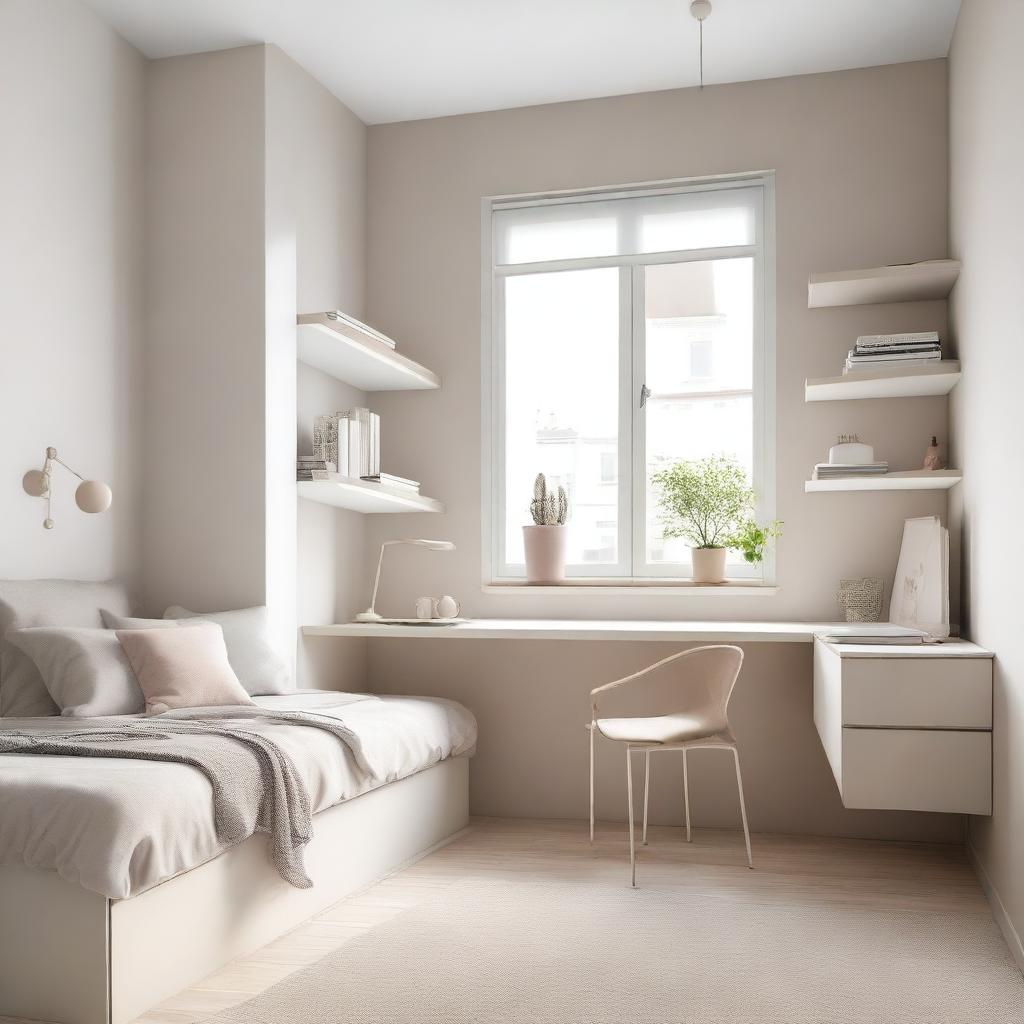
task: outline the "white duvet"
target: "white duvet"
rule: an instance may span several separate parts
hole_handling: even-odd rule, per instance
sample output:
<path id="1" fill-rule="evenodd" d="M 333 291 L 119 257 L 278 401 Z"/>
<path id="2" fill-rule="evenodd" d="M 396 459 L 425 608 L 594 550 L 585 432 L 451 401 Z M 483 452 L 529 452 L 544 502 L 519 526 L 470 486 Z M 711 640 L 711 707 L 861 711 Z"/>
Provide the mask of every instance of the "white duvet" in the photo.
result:
<path id="1" fill-rule="evenodd" d="M 57 872 L 61 877 L 108 897 L 126 898 L 207 861 L 223 852 L 215 833 L 210 781 L 197 769 L 185 765 L 137 760 L 0 754 L 0 865 L 19 864 Z M 471 753 L 477 740 L 474 715 L 455 702 L 437 698 L 361 695 L 309 691 L 254 699 L 259 706 L 280 710 L 311 711 L 340 718 L 355 732 L 388 782 L 403 778 L 450 756 Z M 274 739 L 293 761 L 307 788 L 315 812 L 382 785 L 359 768 L 348 746 L 324 730 L 269 721 L 254 726 Z M 82 722 L 54 717 L 54 728 L 76 728 Z M 18 719 L 2 719 L 0 727 L 18 728 Z"/>

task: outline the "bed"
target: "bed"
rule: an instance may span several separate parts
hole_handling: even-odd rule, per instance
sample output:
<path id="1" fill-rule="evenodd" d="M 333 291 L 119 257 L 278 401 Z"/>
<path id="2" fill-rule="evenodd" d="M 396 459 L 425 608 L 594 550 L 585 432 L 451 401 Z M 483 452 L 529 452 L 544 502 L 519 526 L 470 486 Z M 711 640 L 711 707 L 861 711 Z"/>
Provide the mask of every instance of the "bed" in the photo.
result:
<path id="1" fill-rule="evenodd" d="M 268 836 L 258 834 L 227 848 L 216 839 L 210 781 L 193 766 L 165 762 L 0 753 L 0 1014 L 70 1024 L 124 1024 L 232 959 L 256 949 L 332 903 L 447 840 L 468 821 L 468 761 L 476 742 L 476 720 L 461 704 L 441 699 L 299 691 L 289 694 L 254 698 L 260 709 L 340 717 L 387 768 L 370 779 L 344 742 L 327 732 L 268 719 L 253 726 L 286 752 L 311 799 L 314 837 L 303 853 L 312 888 L 297 888 L 280 878 L 267 853 Z M 73 719 L 0 719 L 0 730 L 43 721 L 55 729 L 74 728 Z"/>

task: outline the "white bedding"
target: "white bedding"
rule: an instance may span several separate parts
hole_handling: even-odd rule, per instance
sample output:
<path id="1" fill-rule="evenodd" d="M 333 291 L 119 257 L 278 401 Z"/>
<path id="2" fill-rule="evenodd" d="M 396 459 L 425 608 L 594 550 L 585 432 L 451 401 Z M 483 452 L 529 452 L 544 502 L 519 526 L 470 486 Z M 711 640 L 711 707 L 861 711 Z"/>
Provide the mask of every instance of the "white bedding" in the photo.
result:
<path id="1" fill-rule="evenodd" d="M 127 898 L 215 857 L 223 850 L 215 835 L 211 786 L 205 775 L 191 766 L 151 761 L 8 754 L 0 755 L 0 865 L 19 864 L 56 872 L 64 878 L 110 898 Z M 387 782 L 406 777 L 445 758 L 472 752 L 477 739 L 474 715 L 456 702 L 434 698 L 307 692 L 254 698 L 257 705 L 278 710 L 311 711 L 341 718 L 375 752 L 376 764 L 387 764 Z M 358 767 L 348 746 L 324 730 L 263 721 L 255 727 L 273 738 L 290 756 L 307 787 L 315 812 L 380 786 Z M 46 721 L 58 729 L 81 727 L 81 721 L 55 717 Z M 1 719 L 0 727 L 17 728 L 18 719 Z"/>

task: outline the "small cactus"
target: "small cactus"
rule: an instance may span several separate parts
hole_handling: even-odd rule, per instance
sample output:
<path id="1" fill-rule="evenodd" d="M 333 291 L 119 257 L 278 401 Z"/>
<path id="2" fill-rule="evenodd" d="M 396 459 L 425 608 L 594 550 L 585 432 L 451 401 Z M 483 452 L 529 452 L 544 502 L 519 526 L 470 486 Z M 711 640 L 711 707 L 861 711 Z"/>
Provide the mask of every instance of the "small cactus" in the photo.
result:
<path id="1" fill-rule="evenodd" d="M 540 472 L 535 479 L 534 486 L 533 499 L 530 504 L 530 509 L 533 520 L 536 525 L 547 526 L 564 525 L 568 519 L 569 509 L 568 497 L 564 487 L 559 486 L 556 493 L 549 492 L 544 474 Z"/>

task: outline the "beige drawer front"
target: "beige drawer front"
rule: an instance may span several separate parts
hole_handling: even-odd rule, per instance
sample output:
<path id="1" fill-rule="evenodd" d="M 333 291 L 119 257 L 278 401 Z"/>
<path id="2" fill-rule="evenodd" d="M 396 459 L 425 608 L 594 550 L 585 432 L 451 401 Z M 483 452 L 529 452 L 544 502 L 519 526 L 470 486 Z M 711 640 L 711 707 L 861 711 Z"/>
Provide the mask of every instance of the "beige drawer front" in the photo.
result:
<path id="1" fill-rule="evenodd" d="M 985 658 L 842 658 L 842 722 L 844 726 L 866 726 L 947 729 L 992 729 L 992 660 Z"/>
<path id="2" fill-rule="evenodd" d="M 983 731 L 926 730 L 844 728 L 842 738 L 842 769 L 840 789 L 844 806 L 851 808 L 893 809 L 989 815 L 991 811 L 991 733 Z"/>

